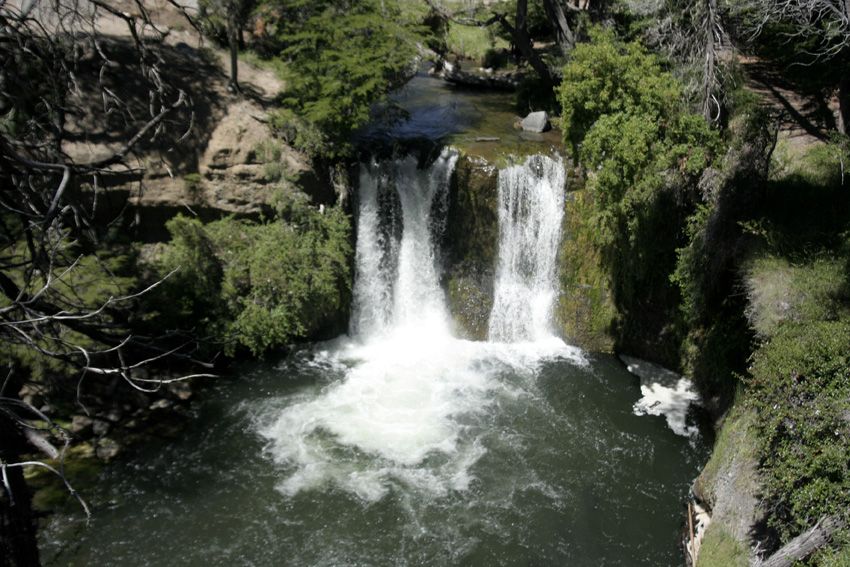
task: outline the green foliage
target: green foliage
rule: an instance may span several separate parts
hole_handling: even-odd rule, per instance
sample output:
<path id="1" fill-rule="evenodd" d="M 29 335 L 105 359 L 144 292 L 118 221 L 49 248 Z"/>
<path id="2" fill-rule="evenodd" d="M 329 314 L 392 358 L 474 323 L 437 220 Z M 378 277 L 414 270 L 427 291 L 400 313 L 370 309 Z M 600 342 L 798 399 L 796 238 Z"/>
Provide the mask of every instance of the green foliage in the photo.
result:
<path id="1" fill-rule="evenodd" d="M 289 108 L 278 108 L 269 113 L 270 126 L 283 141 L 295 148 L 302 151 L 311 156 L 320 156 L 330 151 L 330 142 L 317 125 L 302 118 L 296 112 Z"/>
<path id="2" fill-rule="evenodd" d="M 294 181 L 294 176 L 284 160 L 283 153 L 283 146 L 279 140 L 271 138 L 258 144 L 254 149 L 257 161 L 263 164 L 263 171 L 265 179 L 270 182 L 276 182 L 281 181 L 290 182 Z"/>
<path id="3" fill-rule="evenodd" d="M 670 74 L 662 69 L 657 57 L 647 52 L 643 46 L 636 42 L 623 43 L 617 39 L 612 31 L 596 27 L 590 30 L 590 42 L 577 45 L 564 69 L 562 82 L 558 93 L 561 106 L 566 141 L 572 144 L 575 152 L 595 122 L 602 116 L 622 113 L 660 119 L 681 106 L 681 87 Z"/>
<path id="4" fill-rule="evenodd" d="M 279 56 L 287 60 L 285 79 L 288 87 L 282 101 L 284 106 L 318 129 L 310 132 L 303 145 L 320 149 L 330 157 L 348 152 L 350 133 L 370 120 L 370 105 L 383 99 L 392 88 L 400 85 L 410 72 L 415 55 L 415 41 L 422 30 L 399 23 L 399 10 L 393 3 L 374 0 L 351 0 L 344 2 L 329 0 L 267 0 L 268 15 L 275 15 L 269 26 L 279 45 Z M 288 124 L 292 121 L 287 117 L 277 121 Z M 320 131 L 321 142 L 313 139 Z"/>
<path id="5" fill-rule="evenodd" d="M 574 191 L 565 216 L 559 263 L 559 276 L 561 293 L 556 310 L 556 320 L 564 335 L 580 347 L 596 351 L 611 351 L 613 347 L 611 336 L 617 314 L 612 301 L 607 272 L 603 269 L 594 237 L 595 226 L 592 221 L 594 208 L 593 195 L 586 191 Z"/>
<path id="6" fill-rule="evenodd" d="M 834 535 L 832 539 L 832 545 L 821 550 L 817 553 L 811 562 L 815 567 L 850 567 L 850 532 L 846 529 Z"/>
<path id="7" fill-rule="evenodd" d="M 69 256 L 58 256 L 52 266 L 51 285 L 42 291 L 43 281 L 38 278 L 30 280 L 35 286 L 22 290 L 31 295 L 42 292 L 40 296 L 44 301 L 69 302 L 73 305 L 91 305 L 95 309 L 103 305 L 111 298 L 117 298 L 129 295 L 137 291 L 137 278 L 132 274 L 134 263 L 132 256 L 119 249 L 93 254 L 82 254 L 74 256 L 74 247 L 69 245 Z M 0 346 L 0 358 L 26 369 L 32 379 L 40 381 L 49 377 L 78 375 L 79 369 L 53 357 L 46 356 L 34 349 L 26 346 L 3 342 Z M 52 335 L 55 340 L 72 342 L 85 348 L 93 348 L 99 345 L 88 337 L 63 326 L 56 326 Z M 125 311 L 133 309 L 133 303 L 112 304 L 106 315 L 91 318 L 91 322 L 100 321 L 105 322 L 106 317 L 121 314 L 118 318 L 126 324 L 131 315 Z M 24 285 L 24 267 L 6 273 L 18 285 Z M 56 348 L 50 339 L 45 338 L 38 345 L 48 350 Z M 8 300 L 0 294 L 0 309 L 8 305 Z M 24 247 L 24 242 L 6 250 L 13 253 L 19 248 Z M 114 330 L 117 326 L 113 319 L 111 325 Z"/>
<path id="8" fill-rule="evenodd" d="M 233 354 L 237 348 L 243 347 L 258 355 L 305 337 L 335 323 L 339 313 L 346 308 L 350 287 L 350 227 L 348 217 L 340 209 L 330 208 L 323 215 L 301 202 L 289 206 L 290 219 L 258 223 L 244 220 L 226 219 L 204 225 L 198 220 L 179 216 L 167 223 L 172 239 L 159 261 L 162 272 L 178 271 L 165 282 L 164 290 L 174 317 L 181 321 L 191 321 L 210 336 L 225 343 L 227 352 Z"/>
<path id="9" fill-rule="evenodd" d="M 621 316 L 620 339 L 652 342 L 653 356 L 670 364 L 678 364 L 677 288 L 668 280 L 676 265 L 676 248 L 687 243 L 684 220 L 694 212 L 698 198 L 695 182 L 722 150 L 720 136 L 700 118 L 687 112 L 678 82 L 639 43 L 622 43 L 611 31 L 591 29 L 591 43 L 578 45 L 564 71 L 564 80 L 558 93 L 563 109 L 565 142 L 572 144 L 588 174 L 587 190 L 593 194 L 594 208 L 590 224 L 595 227 L 594 241 L 609 272 L 614 301 Z M 636 351 L 648 346 L 620 344 Z"/>
<path id="10" fill-rule="evenodd" d="M 509 49 L 509 42 L 497 35 L 497 25 L 484 28 L 476 26 L 466 26 L 450 22 L 446 37 L 446 42 L 448 51 L 461 57 L 472 60 L 477 64 L 483 66 L 491 66 L 496 53 L 501 50 Z"/>
<path id="11" fill-rule="evenodd" d="M 808 324 L 785 324 L 754 354 L 750 371 L 750 402 L 760 415 L 759 426 L 762 442 L 761 450 L 764 479 L 765 498 L 771 510 L 769 522 L 785 540 L 809 527 L 825 514 L 846 514 L 850 503 L 850 429 L 847 414 L 850 409 L 850 325 L 847 321 L 820 321 Z"/>
<path id="12" fill-rule="evenodd" d="M 747 316 L 753 329 L 764 338 L 775 334 L 780 325 L 786 322 L 808 323 L 820 321 L 835 320 L 850 315 L 850 298 L 844 277 L 845 267 L 843 259 L 824 257 L 816 258 L 805 264 L 793 264 L 787 259 L 775 256 L 768 256 L 754 259 L 746 270 L 745 282 L 748 298 Z"/>

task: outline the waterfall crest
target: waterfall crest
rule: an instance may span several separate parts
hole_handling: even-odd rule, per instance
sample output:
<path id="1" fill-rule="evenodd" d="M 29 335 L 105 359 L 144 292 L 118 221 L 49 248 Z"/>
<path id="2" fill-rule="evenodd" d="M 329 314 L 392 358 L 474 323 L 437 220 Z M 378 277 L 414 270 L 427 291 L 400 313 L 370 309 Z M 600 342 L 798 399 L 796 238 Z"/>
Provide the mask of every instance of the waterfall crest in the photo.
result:
<path id="1" fill-rule="evenodd" d="M 537 155 L 527 158 L 525 162 L 500 170 L 498 180 L 499 202 L 499 254 L 493 306 L 489 324 L 489 337 L 491 341 L 504 342 L 533 341 L 551 337 L 550 321 L 557 290 L 556 270 L 565 198 L 565 170 L 561 159 Z"/>

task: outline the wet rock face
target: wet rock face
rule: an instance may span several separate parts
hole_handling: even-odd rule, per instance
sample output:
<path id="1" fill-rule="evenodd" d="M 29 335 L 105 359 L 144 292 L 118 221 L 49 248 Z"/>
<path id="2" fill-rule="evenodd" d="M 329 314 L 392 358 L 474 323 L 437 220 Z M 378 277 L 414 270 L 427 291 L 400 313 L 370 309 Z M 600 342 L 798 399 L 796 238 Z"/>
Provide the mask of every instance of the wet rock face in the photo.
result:
<path id="1" fill-rule="evenodd" d="M 498 250 L 499 227 L 498 222 L 498 169 L 486 160 L 473 156 L 461 156 L 457 164 L 451 190 L 445 243 L 446 261 L 444 274 L 450 310 L 460 335 L 466 338 L 480 340 L 486 339 L 490 313 L 493 303 L 494 273 Z"/>
<path id="2" fill-rule="evenodd" d="M 540 111 L 536 112 L 533 112 L 527 115 L 521 122 L 522 131 L 536 133 L 541 133 L 549 130 L 551 126 L 549 120 L 548 113 L 544 111 Z"/>

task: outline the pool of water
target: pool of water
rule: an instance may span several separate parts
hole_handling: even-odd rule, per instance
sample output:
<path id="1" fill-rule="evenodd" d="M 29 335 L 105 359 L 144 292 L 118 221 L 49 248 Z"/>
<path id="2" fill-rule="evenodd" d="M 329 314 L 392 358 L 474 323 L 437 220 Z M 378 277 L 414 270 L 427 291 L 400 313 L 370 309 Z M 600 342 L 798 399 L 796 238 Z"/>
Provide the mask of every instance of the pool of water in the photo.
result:
<path id="1" fill-rule="evenodd" d="M 440 244 L 447 216 L 447 191 L 458 152 L 444 148 L 429 166 L 408 155 L 360 164 L 352 335 L 303 348 L 282 361 L 245 364 L 204 390 L 182 435 L 172 442 L 152 442 L 105 468 L 95 486 L 84 494 L 94 510 L 89 526 L 75 509 L 51 516 L 41 532 L 43 560 L 49 565 L 523 566 L 680 566 L 685 497 L 708 452 L 695 429 L 686 423 L 687 387 L 644 387 L 613 357 L 583 353 L 552 334 L 549 322 L 558 290 L 555 272 L 564 204 L 564 161 L 540 155 L 499 171 L 499 257 L 489 343 L 456 339 L 441 282 Z M 514 127 L 510 96 L 456 90 L 426 76 L 419 76 L 396 99 L 409 111 L 409 121 L 364 134 L 396 140 L 419 138 L 461 144 L 473 152 L 547 154 L 558 133 L 527 141 Z M 484 136 L 500 137 L 499 143 L 474 142 Z"/>
<path id="2" fill-rule="evenodd" d="M 259 363 L 243 367 L 234 379 L 221 380 L 204 394 L 195 418 L 176 442 L 143 448 L 138 454 L 107 468 L 89 497 L 94 511 L 89 527 L 78 513 L 54 516 L 42 534 L 44 560 L 51 565 L 569 565 L 679 565 L 684 497 L 707 452 L 700 442 L 672 433 L 663 417 L 634 415 L 633 406 L 641 396 L 638 382 L 614 357 L 528 356 L 508 346 L 471 345 L 471 366 L 487 365 L 486 382 L 440 393 L 451 410 L 442 415 L 453 445 L 408 458 L 326 439 L 338 435 L 321 426 L 297 438 L 306 443 L 324 444 L 331 462 L 280 459 L 276 439 L 293 432 L 271 432 L 282 415 L 338 393 L 356 360 L 327 354 L 343 347 L 319 345 L 278 364 Z M 355 410 L 360 402 L 375 416 L 370 400 L 361 399 L 336 415 Z M 316 473 L 314 481 L 292 483 L 296 475 Z M 412 394 L 438 395 L 427 389 Z"/>

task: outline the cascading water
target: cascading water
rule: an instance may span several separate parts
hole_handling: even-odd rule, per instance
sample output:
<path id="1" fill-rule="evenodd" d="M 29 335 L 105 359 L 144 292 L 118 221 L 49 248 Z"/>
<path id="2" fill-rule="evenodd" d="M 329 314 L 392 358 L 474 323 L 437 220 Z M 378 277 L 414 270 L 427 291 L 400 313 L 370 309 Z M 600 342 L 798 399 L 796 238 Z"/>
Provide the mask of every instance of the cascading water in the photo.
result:
<path id="1" fill-rule="evenodd" d="M 560 240 L 564 206 L 565 170 L 561 159 L 537 155 L 527 158 L 524 163 L 500 170 L 498 180 L 500 241 L 493 307 L 489 325 L 489 336 L 491 340 L 503 342 L 538 340 L 551 337 L 550 321 L 553 303 L 557 296 L 556 267 L 558 247 Z"/>
<path id="2" fill-rule="evenodd" d="M 352 334 L 361 338 L 372 337 L 393 328 L 426 325 L 446 332 L 446 308 L 439 282 L 436 243 L 443 231 L 448 186 L 458 155 L 447 148 L 428 169 L 418 169 L 416 158 L 409 156 L 403 160 L 361 165 L 356 260 L 355 296 L 352 323 Z M 396 228 L 399 220 L 403 228 L 399 238 Z"/>

